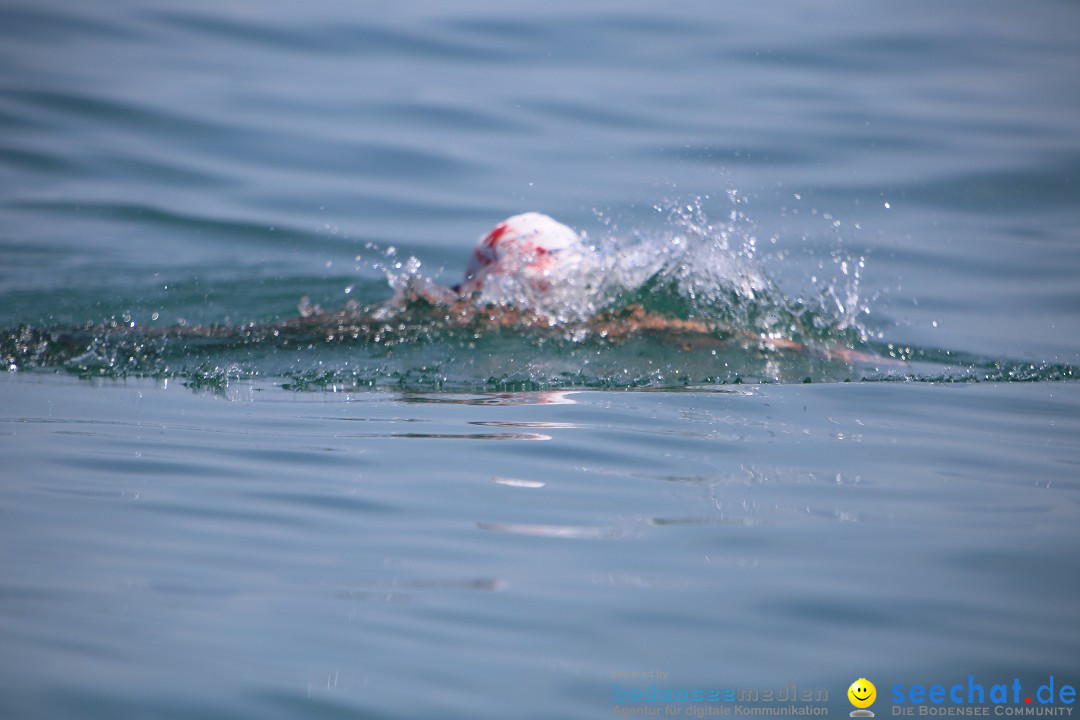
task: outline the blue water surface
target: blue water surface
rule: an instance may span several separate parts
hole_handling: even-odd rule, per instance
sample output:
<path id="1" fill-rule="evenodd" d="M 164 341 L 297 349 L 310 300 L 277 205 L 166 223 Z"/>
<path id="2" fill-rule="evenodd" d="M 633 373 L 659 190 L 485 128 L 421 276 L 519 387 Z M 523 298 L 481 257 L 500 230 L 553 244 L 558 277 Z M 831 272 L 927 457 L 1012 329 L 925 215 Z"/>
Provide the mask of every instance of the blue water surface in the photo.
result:
<path id="1" fill-rule="evenodd" d="M 878 684 L 877 716 L 893 713 L 892 686 L 965 683 L 1080 684 L 1079 590 L 1080 330 L 1080 43 L 1080 9 L 1072 2 L 823 3 L 430 2 L 350 3 L 9 0 L 0 7 L 0 322 L 5 369 L 0 390 L 0 718 L 611 717 L 622 706 L 615 685 L 648 689 L 659 669 L 672 687 L 803 688 L 827 695 L 814 706 L 837 718 L 851 711 L 845 690 L 860 676 Z M 386 300 L 394 262 L 416 258 L 429 278 L 457 282 L 474 241 L 505 216 L 544 211 L 604 244 L 689 239 L 743 253 L 787 299 L 807 298 L 833 341 L 913 363 L 849 363 L 802 353 L 693 349 L 642 340 L 610 347 L 508 334 L 473 338 L 435 333 L 401 343 L 139 343 L 140 329 L 287 322 L 303 296 L 327 308 Z M 34 343 L 79 329 L 85 342 L 61 356 L 35 355 Z M 101 330 L 135 323 L 135 341 L 113 344 Z M 713 229 L 690 238 L 687 222 L 705 219 Z"/>

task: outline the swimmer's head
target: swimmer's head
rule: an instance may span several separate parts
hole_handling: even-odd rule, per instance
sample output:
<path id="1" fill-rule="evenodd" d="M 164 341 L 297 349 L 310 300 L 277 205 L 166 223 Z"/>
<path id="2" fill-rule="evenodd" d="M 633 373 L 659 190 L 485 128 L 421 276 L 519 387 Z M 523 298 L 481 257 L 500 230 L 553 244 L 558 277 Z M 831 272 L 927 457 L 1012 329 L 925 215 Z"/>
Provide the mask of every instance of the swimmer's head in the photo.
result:
<path id="1" fill-rule="evenodd" d="M 565 281 L 581 264 L 585 250 L 581 236 L 570 228 L 541 213 L 530 212 L 514 216 L 501 223 L 479 240 L 473 251 L 466 269 L 463 283 L 455 288 L 464 295 L 483 291 L 486 285 L 501 279 L 518 283 L 533 293 L 545 293 L 552 287 Z"/>

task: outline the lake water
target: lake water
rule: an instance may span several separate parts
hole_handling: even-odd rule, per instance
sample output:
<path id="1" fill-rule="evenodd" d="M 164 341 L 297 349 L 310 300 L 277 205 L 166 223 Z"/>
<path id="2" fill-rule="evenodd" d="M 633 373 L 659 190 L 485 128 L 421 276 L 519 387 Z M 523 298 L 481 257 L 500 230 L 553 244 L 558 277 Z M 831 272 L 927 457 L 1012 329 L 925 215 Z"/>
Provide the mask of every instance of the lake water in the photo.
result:
<path id="1" fill-rule="evenodd" d="M 97 4 L 11 0 L 0 11 L 0 414 L 0 717 L 321 718 L 597 718 L 633 710 L 688 717 L 737 704 L 648 700 L 649 688 L 732 688 L 746 708 L 775 709 L 793 684 L 822 715 L 847 716 L 849 684 L 861 677 L 876 683 L 878 717 L 918 705 L 896 700 L 894 686 L 1019 683 L 1042 710 L 1039 685 L 1080 685 L 1080 281 L 1080 6 L 1066 2 L 674 4 L 609 2 L 200 3 L 134 0 Z M 502 218 L 534 209 L 582 230 L 608 258 L 661 257 L 659 274 L 631 282 L 616 269 L 612 303 L 648 302 L 677 315 L 714 316 L 741 333 L 796 334 L 819 352 L 778 351 L 737 343 L 687 349 L 647 337 L 620 344 L 511 331 L 477 335 L 423 326 L 388 340 L 159 337 L 162 328 L 275 324 L 295 317 L 301 296 L 326 308 L 381 302 L 404 277 L 458 281 L 473 242 Z M 861 360 L 826 355 L 820 348 L 855 348 Z M 751 297 L 739 283 L 751 275 L 761 283 Z"/>

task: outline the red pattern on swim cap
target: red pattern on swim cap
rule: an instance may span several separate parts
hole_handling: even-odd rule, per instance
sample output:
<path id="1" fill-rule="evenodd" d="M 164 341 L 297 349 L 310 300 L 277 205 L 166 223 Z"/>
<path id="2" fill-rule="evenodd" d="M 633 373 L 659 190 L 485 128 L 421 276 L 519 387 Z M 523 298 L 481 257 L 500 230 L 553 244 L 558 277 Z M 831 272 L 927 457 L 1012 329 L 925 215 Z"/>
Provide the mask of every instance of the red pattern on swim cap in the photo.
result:
<path id="1" fill-rule="evenodd" d="M 499 241 L 510 229 L 506 222 L 498 225 L 474 248 L 473 255 L 477 269 L 487 266 L 495 262 L 498 256 L 498 249 Z"/>
<path id="2" fill-rule="evenodd" d="M 487 279 L 496 276 L 517 276 L 535 292 L 545 293 L 557 282 L 566 281 L 568 269 L 575 267 L 582 253 L 580 236 L 569 228 L 540 213 L 526 213 L 512 217 L 497 225 L 477 242 L 466 269 L 461 291 L 467 294 L 482 289 Z"/>
<path id="3" fill-rule="evenodd" d="M 500 238 L 510 229 L 507 223 L 500 223 L 485 237 L 484 244 L 493 249 L 495 248 Z"/>

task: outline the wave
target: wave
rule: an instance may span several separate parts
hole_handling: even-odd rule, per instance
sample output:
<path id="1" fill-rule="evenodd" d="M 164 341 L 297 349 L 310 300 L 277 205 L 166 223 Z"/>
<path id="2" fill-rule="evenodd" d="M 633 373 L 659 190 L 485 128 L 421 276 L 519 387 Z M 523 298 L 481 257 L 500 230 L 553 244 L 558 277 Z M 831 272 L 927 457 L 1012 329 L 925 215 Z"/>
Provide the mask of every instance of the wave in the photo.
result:
<path id="1" fill-rule="evenodd" d="M 325 311 L 304 300 L 295 318 L 235 325 L 141 324 L 127 316 L 65 329 L 25 325 L 0 332 L 0 357 L 8 371 L 52 369 L 90 377 L 121 378 L 135 376 L 179 378 L 196 388 L 219 388 L 236 379 L 279 377 L 284 387 L 297 390 L 377 387 L 462 390 L 466 389 L 669 388 L 751 382 L 930 381 L 1050 381 L 1076 378 L 1075 366 L 992 359 L 952 351 L 898 346 L 864 323 L 870 304 L 860 287 L 865 258 L 833 253 L 831 277 L 812 276 L 811 294 L 788 296 L 766 271 L 754 223 L 745 215 L 745 201 L 732 191 L 727 198 L 731 210 L 721 223 L 708 219 L 701 199 L 656 205 L 662 227 L 623 232 L 606 217 L 604 237 L 586 239 L 588 257 L 566 288 L 540 296 L 510 275 L 486 286 L 479 296 L 465 300 L 449 297 L 437 273 L 429 276 L 420 258 L 401 256 L 395 248 L 368 243 L 356 257 L 359 270 L 384 274 L 392 299 Z"/>

